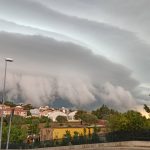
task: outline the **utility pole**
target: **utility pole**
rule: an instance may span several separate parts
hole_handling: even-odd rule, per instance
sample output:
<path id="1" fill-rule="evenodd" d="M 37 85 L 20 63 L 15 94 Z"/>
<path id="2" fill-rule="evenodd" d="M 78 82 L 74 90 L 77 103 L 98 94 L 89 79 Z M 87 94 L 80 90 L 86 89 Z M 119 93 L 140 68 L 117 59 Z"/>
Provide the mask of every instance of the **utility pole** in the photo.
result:
<path id="1" fill-rule="evenodd" d="M 8 150 L 9 142 L 10 136 L 11 126 L 12 120 L 14 113 L 14 107 L 11 112 L 9 123 L 9 127 L 7 137 L 6 150 Z"/>
<path id="2" fill-rule="evenodd" d="M 0 130 L 0 148 L 1 150 L 2 142 L 2 135 L 3 123 L 3 119 L 4 115 L 3 117 L 4 113 L 3 115 L 4 105 L 6 95 L 5 91 L 6 83 L 6 77 L 7 73 L 6 75 L 7 71 L 7 62 L 13 62 L 13 59 L 9 58 L 5 58 L 5 67 L 4 78 L 3 91 L 2 103 L 1 116 Z"/>

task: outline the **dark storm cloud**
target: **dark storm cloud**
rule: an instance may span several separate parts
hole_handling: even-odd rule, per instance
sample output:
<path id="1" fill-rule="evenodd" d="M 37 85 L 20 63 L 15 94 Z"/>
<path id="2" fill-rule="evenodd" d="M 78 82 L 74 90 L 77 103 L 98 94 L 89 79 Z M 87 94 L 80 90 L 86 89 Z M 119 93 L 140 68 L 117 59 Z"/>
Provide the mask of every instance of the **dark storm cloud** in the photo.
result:
<path id="1" fill-rule="evenodd" d="M 43 0 L 44 1 L 39 0 L 40 3 L 49 8 L 64 14 L 71 16 L 75 16 L 81 19 L 86 19 L 89 21 L 95 21 L 98 25 L 98 27 L 94 26 L 90 28 L 90 24 L 87 23 L 87 27 L 81 30 L 84 31 L 87 29 L 86 33 L 91 36 L 92 42 L 95 47 L 99 51 L 106 56 L 110 57 L 112 60 L 122 64 L 134 71 L 134 75 L 142 82 L 150 82 L 149 77 L 150 72 L 149 71 L 150 60 L 149 57 L 150 53 L 149 48 L 150 50 L 150 44 L 148 39 L 150 38 L 150 32 L 149 28 L 150 24 L 150 16 L 149 12 L 150 6 L 150 0 L 132 0 L 134 1 L 129 0 L 125 1 L 121 0 L 110 0 L 109 3 L 104 0 L 92 0 L 94 1 L 86 0 L 62 0 L 60 3 L 59 0 L 49 0 L 51 1 Z M 101 51 L 106 51 L 102 53 Z"/>
<path id="2" fill-rule="evenodd" d="M 100 6 L 100 7 L 104 6 L 108 12 L 111 17 L 111 10 L 115 10 L 112 16 L 112 19 L 117 18 L 117 15 L 122 14 L 123 18 L 119 17 L 124 24 L 118 24 L 114 24 L 115 20 L 110 23 L 109 20 L 102 22 L 87 20 L 89 18 L 83 19 L 77 17 L 67 16 L 47 7 L 36 2 L 25 0 L 27 1 L 19 0 L 12 1 L 8 0 L 3 0 L 1 3 L 1 16 L 9 20 L 13 21 L 22 25 L 26 24 L 26 27 L 34 28 L 34 30 L 43 30 L 51 32 L 58 33 L 65 37 L 66 36 L 68 40 L 79 44 L 92 49 L 96 53 L 103 55 L 111 60 L 124 65 L 134 71 L 134 75 L 138 80 L 146 82 L 149 81 L 149 71 L 146 75 L 145 71 L 148 71 L 149 65 L 149 44 L 144 41 L 140 39 L 138 32 L 137 32 L 131 28 L 138 29 L 136 24 L 135 26 L 132 21 L 135 15 L 134 19 L 138 25 L 138 16 L 144 16 L 147 11 L 148 7 L 147 5 L 145 11 L 136 17 L 135 11 L 140 14 L 142 12 L 138 10 L 139 6 L 143 7 L 144 2 L 139 1 L 139 4 L 133 5 L 129 0 L 126 4 L 126 7 L 119 3 L 122 10 L 122 12 L 118 5 L 114 5 L 119 1 L 110 1 L 110 4 L 103 1 L 94 1 L 91 6 L 93 11 L 95 6 Z M 60 37 L 56 36 L 53 34 L 31 31 L 37 34 L 39 34 L 57 39 Z M 90 6 L 91 2 L 90 1 L 85 5 L 85 1 L 79 2 L 72 1 L 72 3 L 78 3 L 79 6 L 85 7 Z M 142 30 L 143 35 L 145 29 L 139 29 L 138 31 Z M 129 25 L 133 28 L 128 27 L 123 25 Z M 53 1 L 52 5 L 58 1 Z M 105 12 L 106 15 L 105 9 L 101 9 Z M 123 14 L 128 9 L 127 13 Z M 101 14 L 100 12 L 98 13 L 96 14 Z M 13 14 L 13 17 L 10 16 Z M 98 7 L 96 10 L 98 11 Z M 60 38 L 63 39 L 63 37 Z"/>
<path id="3" fill-rule="evenodd" d="M 53 79 L 57 80 L 56 81 L 57 87 L 55 92 L 61 97 L 67 99 L 76 105 L 80 104 L 85 105 L 90 103 L 96 101 L 95 96 L 103 97 L 104 100 L 113 101 L 119 100 L 119 93 L 118 86 L 122 89 L 122 98 L 120 98 L 123 102 L 124 97 L 129 91 L 137 86 L 138 82 L 131 77 L 131 71 L 124 67 L 124 66 L 113 63 L 107 59 L 99 55 L 95 55 L 89 50 L 74 44 L 66 42 L 62 42 L 54 40 L 49 38 L 45 38 L 40 36 L 25 36 L 18 34 L 13 34 L 1 32 L 0 35 L 0 51 L 3 56 L 9 56 L 13 57 L 17 61 L 12 65 L 11 63 L 11 68 L 17 69 L 17 72 L 22 71 L 30 73 L 28 74 L 22 74 L 21 78 L 17 79 L 16 75 L 14 75 L 16 80 L 12 81 L 16 83 L 11 83 L 10 79 L 10 84 L 15 85 L 18 81 L 20 85 L 24 90 L 24 94 L 29 98 L 35 103 L 40 103 L 40 96 L 44 97 L 46 95 L 51 95 L 51 91 L 53 86 Z M 116 92 L 116 97 L 107 99 L 108 93 L 111 94 L 111 89 Z M 32 72 L 38 72 L 36 78 Z M 132 104 L 134 102 L 134 98 L 130 98 Z M 41 92 L 44 88 L 46 91 Z M 47 77 L 49 74 L 51 78 Z M 37 84 L 40 87 L 36 87 Z M 43 99 L 47 102 L 48 100 Z M 126 102 L 127 106 L 129 104 Z M 46 77 L 43 74 L 47 75 Z M 104 89 L 104 92 L 101 90 Z M 11 79 L 14 77 L 10 77 Z M 35 97 L 32 95 L 36 95 Z M 5 51 L 2 50 L 5 49 Z"/>
<path id="4" fill-rule="evenodd" d="M 52 102 L 56 94 L 76 105 L 85 105 L 90 103 L 94 103 L 98 100 L 102 103 L 106 103 L 114 107 L 129 107 L 136 103 L 135 98 L 141 99 L 142 95 L 137 94 L 137 86 L 141 83 L 149 82 L 150 48 L 150 44 L 148 39 L 150 30 L 149 29 L 150 22 L 149 7 L 149 0 L 129 0 L 125 1 L 121 0 L 112 0 L 108 1 L 102 0 L 42 0 L 0 0 L 0 31 L 6 31 L 0 33 L 0 52 L 1 56 L 9 56 L 15 58 L 16 62 L 11 67 L 18 73 L 22 73 L 19 77 L 15 74 L 9 76 L 9 88 L 13 89 L 9 94 L 10 97 L 16 96 L 18 91 L 16 82 L 20 84 L 23 99 L 30 99 L 37 104 L 41 103 L 41 98 L 46 104 L 49 98 Z M 29 89 L 27 83 L 30 83 L 32 89 Z"/>

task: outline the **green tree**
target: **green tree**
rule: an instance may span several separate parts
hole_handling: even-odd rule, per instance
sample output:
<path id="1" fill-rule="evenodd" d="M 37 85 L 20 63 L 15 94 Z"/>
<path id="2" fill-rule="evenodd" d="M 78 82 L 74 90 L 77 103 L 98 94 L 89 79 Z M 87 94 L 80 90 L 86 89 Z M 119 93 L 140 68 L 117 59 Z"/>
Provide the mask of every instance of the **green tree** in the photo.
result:
<path id="1" fill-rule="evenodd" d="M 121 114 L 114 114 L 109 116 L 108 119 L 108 128 L 112 131 L 113 131 L 127 130 L 128 119 L 123 115 L 123 114 L 119 113 Z"/>
<path id="2" fill-rule="evenodd" d="M 64 137 L 62 143 L 63 141 L 63 145 L 69 145 L 69 144 L 71 141 L 71 136 L 70 131 L 66 130 L 66 134 L 65 132 Z"/>
<path id="3" fill-rule="evenodd" d="M 32 119 L 34 118 L 30 117 L 29 118 L 25 118 L 25 124 L 32 124 Z"/>
<path id="4" fill-rule="evenodd" d="M 25 118 L 22 117 L 17 115 L 14 115 L 12 119 L 12 124 L 17 126 L 21 126 L 21 125 L 25 124 Z"/>
<path id="5" fill-rule="evenodd" d="M 27 104 L 22 107 L 26 110 L 29 110 L 34 108 L 31 104 Z"/>
<path id="6" fill-rule="evenodd" d="M 28 132 L 30 135 L 35 134 L 39 134 L 39 130 L 40 132 L 39 127 L 39 122 L 40 124 L 39 119 L 33 119 L 32 121 L 28 126 Z"/>
<path id="7" fill-rule="evenodd" d="M 31 114 L 30 110 L 27 110 L 27 116 L 31 116 Z"/>
<path id="8" fill-rule="evenodd" d="M 86 127 L 85 129 L 84 127 L 83 132 L 84 137 L 86 137 L 87 133 L 86 135 Z"/>
<path id="9" fill-rule="evenodd" d="M 47 128 L 51 127 L 49 120 L 48 122 L 47 120 L 44 127 Z"/>
<path id="10" fill-rule="evenodd" d="M 52 122 L 53 121 L 49 118 L 45 116 L 41 116 L 43 117 L 39 118 L 40 123 Z"/>
<path id="11" fill-rule="evenodd" d="M 128 130 L 132 130 L 130 131 L 145 129 L 146 127 L 145 126 L 146 118 L 142 116 L 143 115 L 139 112 L 135 111 L 130 110 L 132 111 L 128 111 L 128 112 L 124 114 L 125 116 L 128 120 L 128 125 L 127 123 Z"/>
<path id="12" fill-rule="evenodd" d="M 17 105 L 13 103 L 14 102 L 9 101 L 5 101 L 4 104 L 11 107 L 15 107 Z"/>
<path id="13" fill-rule="evenodd" d="M 94 142 L 98 142 L 99 141 L 98 130 L 99 130 L 95 125 L 94 127 L 94 132 L 92 134 L 92 141 Z"/>
<path id="14" fill-rule="evenodd" d="M 18 126 L 14 126 L 14 124 L 11 128 L 10 137 L 10 142 L 17 142 L 17 143 L 25 141 L 27 137 L 27 128 L 23 127 L 25 128 L 18 128 Z M 8 126 L 4 126 L 3 131 L 3 133 L 2 138 L 3 142 L 6 142 L 7 138 Z"/>
<path id="15" fill-rule="evenodd" d="M 67 117 L 65 116 L 57 116 L 56 120 L 57 120 L 58 123 L 62 124 L 67 122 Z"/>
<path id="16" fill-rule="evenodd" d="M 79 133 L 76 131 L 74 131 L 73 142 L 75 144 L 77 144 L 79 140 Z"/>
<path id="17" fill-rule="evenodd" d="M 149 124 L 147 119 L 141 115 L 142 114 L 136 111 L 130 110 L 132 111 L 128 111 L 124 113 L 117 114 L 111 115 L 108 119 L 108 127 L 109 127 L 111 131 L 135 131 L 144 130 L 149 128 Z"/>
<path id="18" fill-rule="evenodd" d="M 75 119 L 80 119 L 84 122 L 89 125 L 92 124 L 96 124 L 98 120 L 97 116 L 93 114 L 87 113 L 86 111 L 80 110 L 75 114 Z"/>
<path id="19" fill-rule="evenodd" d="M 81 118 L 82 121 L 89 125 L 94 124 L 96 124 L 98 120 L 98 119 L 95 115 L 86 113 L 82 114 L 80 118 Z"/>
<path id="20" fill-rule="evenodd" d="M 110 116 L 110 115 L 118 113 L 118 112 L 114 110 L 109 108 L 105 105 L 102 105 L 102 106 L 94 111 L 92 111 L 92 114 L 96 115 L 98 119 L 108 119 L 106 118 Z"/>
<path id="21" fill-rule="evenodd" d="M 75 119 L 78 119 L 76 120 L 81 119 L 82 115 L 88 113 L 86 111 L 82 110 L 78 110 L 76 114 L 75 115 Z"/>

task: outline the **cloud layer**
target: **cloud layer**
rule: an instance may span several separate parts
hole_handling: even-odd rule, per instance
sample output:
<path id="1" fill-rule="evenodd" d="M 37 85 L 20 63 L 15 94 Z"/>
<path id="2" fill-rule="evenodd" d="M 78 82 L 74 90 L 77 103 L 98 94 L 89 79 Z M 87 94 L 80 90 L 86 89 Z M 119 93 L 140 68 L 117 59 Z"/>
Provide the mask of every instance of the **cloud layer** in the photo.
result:
<path id="1" fill-rule="evenodd" d="M 16 34 L 1 32 L 0 35 L 0 45 L 6 50 L 2 54 L 5 56 L 10 56 L 14 58 L 15 62 L 11 64 L 11 69 L 14 68 L 15 72 L 8 76 L 8 84 L 9 96 L 15 98 L 20 94 L 23 99 L 27 101 L 31 101 L 35 104 L 49 103 L 49 101 L 53 101 L 56 96 L 66 99 L 71 103 L 78 106 L 86 105 L 96 101 L 100 99 L 104 102 L 102 94 L 100 94 L 105 83 L 109 81 L 109 83 L 115 86 L 119 85 L 125 88 L 124 90 L 122 87 L 122 91 L 130 90 L 134 88 L 138 85 L 138 82 L 131 77 L 131 71 L 121 65 L 112 62 L 102 56 L 93 54 L 90 50 L 72 43 L 64 42 L 57 41 L 46 37 Z M 121 97 L 113 97 L 109 100 L 114 101 L 123 101 Z M 105 95 L 111 91 L 105 89 Z M 112 89 L 119 94 L 116 88 Z"/>

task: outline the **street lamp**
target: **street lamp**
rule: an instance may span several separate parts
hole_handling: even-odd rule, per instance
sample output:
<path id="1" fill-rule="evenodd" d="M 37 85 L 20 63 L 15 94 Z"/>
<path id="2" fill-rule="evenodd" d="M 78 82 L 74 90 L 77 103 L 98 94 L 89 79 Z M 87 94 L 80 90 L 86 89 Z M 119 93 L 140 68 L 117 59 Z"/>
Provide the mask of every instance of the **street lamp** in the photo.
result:
<path id="1" fill-rule="evenodd" d="M 2 140 L 2 135 L 3 121 L 3 110 L 5 99 L 6 93 L 5 92 L 6 82 L 7 68 L 7 62 L 13 62 L 13 59 L 9 58 L 5 58 L 5 67 L 4 78 L 3 89 L 2 102 L 1 116 L 0 130 L 0 148 L 1 150 Z"/>

